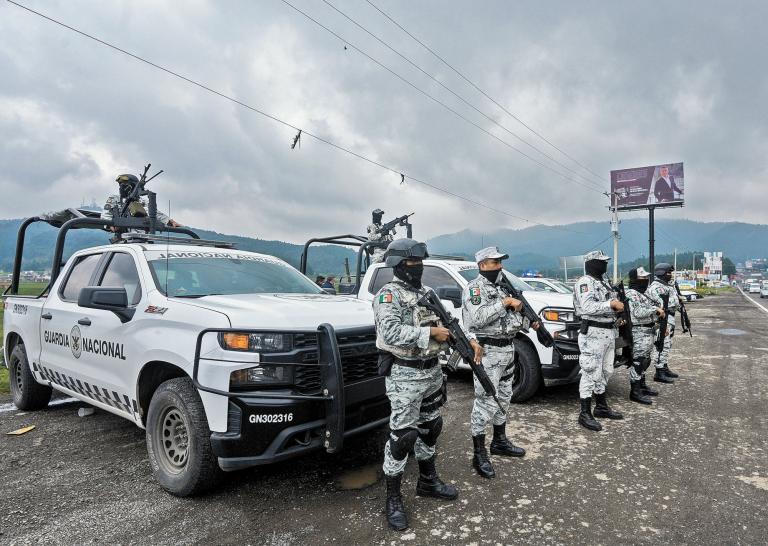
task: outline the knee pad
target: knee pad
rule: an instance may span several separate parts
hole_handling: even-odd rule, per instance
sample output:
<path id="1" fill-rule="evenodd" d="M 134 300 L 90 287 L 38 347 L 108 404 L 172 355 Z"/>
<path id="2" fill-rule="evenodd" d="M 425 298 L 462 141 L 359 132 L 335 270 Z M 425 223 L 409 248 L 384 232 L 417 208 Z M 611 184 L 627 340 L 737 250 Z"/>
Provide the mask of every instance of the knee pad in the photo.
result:
<path id="1" fill-rule="evenodd" d="M 408 428 L 393 430 L 390 433 L 390 450 L 394 458 L 398 460 L 404 459 L 413 448 L 419 435 L 419 431 L 416 428 Z"/>
<path id="2" fill-rule="evenodd" d="M 430 447 L 434 447 L 442 429 L 443 423 L 442 415 L 430 421 L 421 424 L 418 428 L 418 435 L 423 442 Z"/>

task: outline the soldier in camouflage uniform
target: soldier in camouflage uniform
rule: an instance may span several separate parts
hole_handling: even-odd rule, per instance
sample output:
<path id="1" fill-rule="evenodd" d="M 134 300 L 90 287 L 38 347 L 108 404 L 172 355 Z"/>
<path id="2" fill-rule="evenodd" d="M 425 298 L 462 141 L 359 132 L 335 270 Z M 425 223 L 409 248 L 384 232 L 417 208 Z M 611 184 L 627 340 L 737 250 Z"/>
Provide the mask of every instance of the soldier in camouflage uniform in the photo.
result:
<path id="1" fill-rule="evenodd" d="M 428 289 L 422 286 L 423 259 L 428 257 L 426 245 L 410 239 L 399 239 L 389 244 L 385 254 L 385 263 L 393 268 L 394 277 L 392 281 L 384 285 L 374 298 L 373 305 L 378 347 L 380 351 L 380 373 L 386 376 L 386 392 L 391 404 L 390 435 L 385 447 L 383 468 L 387 486 L 386 515 L 391 528 L 401 531 L 407 528 L 408 524 L 401 494 L 401 482 L 409 452 L 414 450 L 420 468 L 416 494 L 451 500 L 459 496 L 456 488 L 441 481 L 435 469 L 435 446 L 442 427 L 440 408 L 444 401 L 444 378 L 438 358 L 439 353 L 448 349 L 449 331 L 438 323 L 438 317 L 417 302 Z M 477 362 L 482 358 L 482 348 L 473 340 Z"/>
<path id="2" fill-rule="evenodd" d="M 122 201 L 129 196 L 134 186 L 139 183 L 139 179 L 134 175 L 128 174 L 118 175 L 116 180 L 119 185 L 119 194 L 109 196 L 104 206 L 101 218 L 109 220 L 113 219 L 113 211 L 117 207 L 122 206 Z M 133 217 L 144 217 L 148 216 L 148 198 L 142 195 L 137 202 L 133 202 L 129 207 L 128 214 Z M 158 210 L 157 213 L 157 220 L 165 225 L 173 227 L 182 227 L 177 222 Z"/>
<path id="3" fill-rule="evenodd" d="M 630 380 L 630 400 L 647 405 L 652 404 L 651 396 L 657 396 L 659 392 L 648 387 L 645 380 L 645 373 L 651 361 L 652 350 L 654 345 L 654 327 L 656 319 L 665 316 L 662 308 L 657 306 L 645 293 L 648 287 L 650 273 L 641 267 L 629 271 L 629 287 L 626 291 L 626 297 L 629 304 L 632 324 L 633 348 L 632 354 L 633 362 L 629 372 Z"/>
<path id="4" fill-rule="evenodd" d="M 475 257 L 480 269 L 478 277 L 471 281 L 463 291 L 462 315 L 464 328 L 484 347 L 483 365 L 488 376 L 496 389 L 499 400 L 506 412 L 512 393 L 515 351 L 513 341 L 517 332 L 528 327 L 527 320 L 519 313 L 523 303 L 509 295 L 495 283 L 502 271 L 502 261 L 510 256 L 499 252 L 498 247 L 487 247 L 477 252 Z M 471 433 L 474 447 L 473 466 L 481 477 L 492 478 L 496 475 L 487 453 L 485 443 L 485 430 L 490 421 L 493 425 L 493 439 L 490 445 L 491 454 L 518 457 L 525 456 L 525 450 L 512 444 L 506 436 L 506 416 L 475 376 L 474 380 L 475 398 L 471 415 Z"/>
<path id="5" fill-rule="evenodd" d="M 368 240 L 374 242 L 380 242 L 387 245 L 393 241 L 396 233 L 394 227 L 387 233 L 381 233 L 382 221 L 384 211 L 377 208 L 372 213 L 372 222 L 367 228 Z M 385 247 L 374 248 L 372 263 L 380 262 L 384 257 L 385 251 Z"/>
<path id="6" fill-rule="evenodd" d="M 678 375 L 670 370 L 668 365 L 672 342 L 675 330 L 675 313 L 680 306 L 678 296 L 674 286 L 673 276 L 674 267 L 668 263 L 659 263 L 654 269 L 655 278 L 645 293 L 658 307 L 663 307 L 662 295 L 668 295 L 668 312 L 667 316 L 668 326 L 668 331 L 664 339 L 663 351 L 658 355 L 655 367 L 654 381 L 671 384 Z"/>
<path id="7" fill-rule="evenodd" d="M 598 250 L 584 255 L 586 274 L 579 279 L 574 287 L 574 304 L 576 315 L 581 318 L 581 327 L 578 339 L 580 353 L 579 360 L 581 375 L 579 388 L 581 407 L 578 422 L 587 429 L 598 431 L 603 428 L 594 417 L 603 417 L 611 419 L 623 419 L 622 413 L 612 410 L 607 404 L 605 390 L 614 368 L 614 360 L 615 340 L 618 334 L 616 323 L 616 314 L 624 310 L 623 304 L 617 299 L 614 290 L 603 278 L 610 258 Z M 592 414 L 591 403 L 593 393 L 596 400 L 594 415 Z"/>

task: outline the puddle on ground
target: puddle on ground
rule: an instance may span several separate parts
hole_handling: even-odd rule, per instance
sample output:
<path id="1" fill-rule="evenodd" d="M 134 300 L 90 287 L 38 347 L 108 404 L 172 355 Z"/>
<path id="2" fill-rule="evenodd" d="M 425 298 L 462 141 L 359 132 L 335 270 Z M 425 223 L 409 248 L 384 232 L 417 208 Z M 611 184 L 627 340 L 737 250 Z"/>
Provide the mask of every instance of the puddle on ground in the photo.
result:
<path id="1" fill-rule="evenodd" d="M 738 329 L 720 329 L 716 332 L 722 335 L 734 336 L 743 335 L 747 333 L 748 332 Z"/>
<path id="2" fill-rule="evenodd" d="M 364 489 L 373 485 L 379 481 L 379 477 L 382 470 L 381 464 L 377 463 L 361 467 L 344 472 L 338 475 L 334 479 L 334 484 L 337 489 L 342 490 L 355 490 Z"/>

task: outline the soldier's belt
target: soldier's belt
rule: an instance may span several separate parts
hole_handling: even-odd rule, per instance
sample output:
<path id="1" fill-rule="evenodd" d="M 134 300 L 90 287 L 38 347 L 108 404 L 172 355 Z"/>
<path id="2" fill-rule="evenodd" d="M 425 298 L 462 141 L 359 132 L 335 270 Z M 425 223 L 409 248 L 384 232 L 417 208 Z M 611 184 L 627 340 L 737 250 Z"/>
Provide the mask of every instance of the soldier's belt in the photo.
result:
<path id="1" fill-rule="evenodd" d="M 407 367 L 423 370 L 432 368 L 438 365 L 439 361 L 437 357 L 425 360 L 407 360 L 395 357 L 394 364 Z"/>
<path id="2" fill-rule="evenodd" d="M 654 324 L 652 321 L 651 323 L 637 324 L 633 324 L 633 327 L 644 328 L 651 328 L 655 325 Z"/>
<path id="3" fill-rule="evenodd" d="M 582 320 L 582 327 L 584 328 L 593 327 L 605 329 L 614 329 L 614 322 L 603 322 L 588 320 Z"/>
<path id="4" fill-rule="evenodd" d="M 488 345 L 498 347 L 505 347 L 509 346 L 513 344 L 513 338 L 496 338 L 477 336 L 477 342 L 483 345 Z"/>

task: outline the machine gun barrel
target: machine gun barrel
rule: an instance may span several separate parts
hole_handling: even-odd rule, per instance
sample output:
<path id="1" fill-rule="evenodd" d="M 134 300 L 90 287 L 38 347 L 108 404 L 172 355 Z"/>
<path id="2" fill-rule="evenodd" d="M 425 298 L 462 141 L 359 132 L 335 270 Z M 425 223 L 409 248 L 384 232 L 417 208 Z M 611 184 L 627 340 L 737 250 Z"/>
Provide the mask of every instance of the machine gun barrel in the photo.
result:
<path id="1" fill-rule="evenodd" d="M 556 352 L 560 355 L 560 351 L 555 344 L 552 334 L 548 331 L 539 317 L 526 299 L 522 291 L 515 288 L 503 272 L 501 272 L 497 283 L 501 287 L 512 297 L 522 302 L 522 306 L 521 314 L 528 319 L 530 323 L 539 322 L 539 326 L 536 331 L 538 341 L 544 346 L 548 348 L 553 347 Z"/>
<path id="2" fill-rule="evenodd" d="M 474 359 L 474 350 L 469 339 L 468 339 L 455 317 L 446 311 L 438 297 L 432 290 L 428 290 L 418 301 L 418 305 L 427 308 L 433 312 L 438 316 L 444 327 L 450 331 L 451 335 L 448 342 L 452 349 L 460 354 L 463 359 L 470 367 L 480 383 L 487 395 L 493 397 L 499 408 L 505 415 L 506 413 L 498 398 L 496 390 L 493 384 L 482 365 L 477 364 Z"/>
<path id="3" fill-rule="evenodd" d="M 413 211 L 412 213 L 401 216 L 383 224 L 381 226 L 379 230 L 382 233 L 387 233 L 392 230 L 395 226 L 400 225 L 406 225 L 408 218 L 414 214 Z"/>

